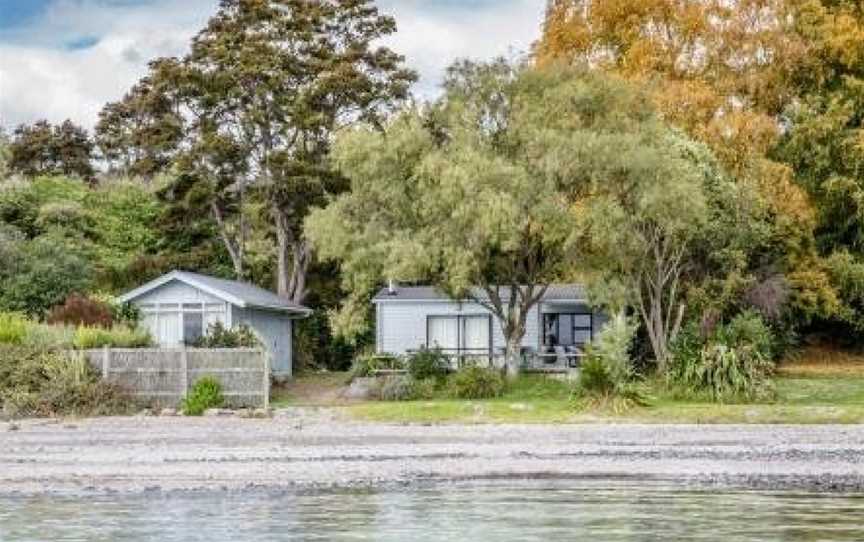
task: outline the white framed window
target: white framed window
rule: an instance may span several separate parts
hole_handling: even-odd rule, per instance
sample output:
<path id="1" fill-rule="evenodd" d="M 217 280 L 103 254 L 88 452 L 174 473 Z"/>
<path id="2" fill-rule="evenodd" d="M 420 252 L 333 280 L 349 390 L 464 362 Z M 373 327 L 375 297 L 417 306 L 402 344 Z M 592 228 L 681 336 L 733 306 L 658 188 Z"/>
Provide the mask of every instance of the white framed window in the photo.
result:
<path id="1" fill-rule="evenodd" d="M 491 353 L 491 317 L 487 315 L 437 315 L 427 317 L 427 348 L 438 348 L 446 352 L 453 352 L 484 355 Z"/>
<path id="2" fill-rule="evenodd" d="M 158 344 L 165 347 L 174 347 L 195 342 L 207 333 L 209 326 L 218 322 L 226 325 L 227 306 L 223 304 L 186 303 L 182 304 L 173 303 L 164 304 L 155 303 L 138 305 L 142 312 L 141 326 L 149 331 L 151 335 Z"/>

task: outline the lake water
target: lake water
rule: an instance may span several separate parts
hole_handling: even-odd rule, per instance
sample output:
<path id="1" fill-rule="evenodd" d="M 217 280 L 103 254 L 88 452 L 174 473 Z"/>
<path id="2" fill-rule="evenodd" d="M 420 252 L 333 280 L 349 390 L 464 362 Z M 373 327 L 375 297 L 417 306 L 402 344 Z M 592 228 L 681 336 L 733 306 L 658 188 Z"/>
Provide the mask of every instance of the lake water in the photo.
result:
<path id="1" fill-rule="evenodd" d="M 864 541 L 864 496 L 718 489 L 695 489 L 657 483 L 626 481 L 555 481 L 545 480 L 441 484 L 401 489 L 291 493 L 230 493 L 150 494 L 135 496 L 104 495 L 80 497 L 0 497 L 0 542 L 39 541 L 154 541 L 258 542 L 292 540 L 365 541 L 526 541 L 591 540 L 606 541 L 715 540 L 726 542 L 778 540 L 795 541 Z"/>

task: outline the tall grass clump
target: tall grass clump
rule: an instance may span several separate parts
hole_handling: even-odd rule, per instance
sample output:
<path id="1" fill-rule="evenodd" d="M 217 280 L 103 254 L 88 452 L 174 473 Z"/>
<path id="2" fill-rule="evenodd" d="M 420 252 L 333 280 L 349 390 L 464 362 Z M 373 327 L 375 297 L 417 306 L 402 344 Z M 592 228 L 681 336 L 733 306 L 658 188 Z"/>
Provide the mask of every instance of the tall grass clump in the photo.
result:
<path id="1" fill-rule="evenodd" d="M 623 313 L 617 313 L 600 333 L 594 342 L 586 347 L 586 354 L 582 364 L 579 379 L 574 392 L 574 397 L 579 407 L 609 408 L 615 411 L 624 411 L 647 402 L 640 385 L 637 381 L 631 357 L 631 350 L 638 326 Z"/>
<path id="2" fill-rule="evenodd" d="M 118 386 L 102 381 L 82 355 L 22 346 L 0 346 L 0 405 L 4 417 L 45 417 L 69 415 L 95 416 L 128 413 L 134 405 L 130 397 Z"/>
<path id="3" fill-rule="evenodd" d="M 475 366 L 467 366 L 449 376 L 448 389 L 451 396 L 458 399 L 490 399 L 502 396 L 505 390 L 505 382 L 500 372 L 496 370 Z"/>
<path id="4" fill-rule="evenodd" d="M 144 348 L 152 345 L 152 338 L 146 330 L 139 329 L 126 326 L 119 326 L 109 329 L 98 327 L 81 326 L 75 332 L 73 345 L 77 350 L 96 349 L 104 347 L 127 348 Z"/>
<path id="5" fill-rule="evenodd" d="M 14 313 L 0 313 L 0 344 L 22 344 L 26 339 L 28 331 L 28 322 L 25 317 Z"/>
<path id="6" fill-rule="evenodd" d="M 213 377 L 204 377 L 197 381 L 183 401 L 182 406 L 183 413 L 188 416 L 202 416 L 206 410 L 223 406 L 224 400 L 221 383 Z"/>
<path id="7" fill-rule="evenodd" d="M 673 361 L 666 378 L 676 397 L 705 398 L 718 403 L 774 399 L 775 391 L 770 377 L 774 369 L 774 342 L 772 332 L 759 315 L 748 312 L 739 315 L 727 324 L 719 326 L 709 338 L 703 340 L 695 326 L 688 327 L 680 336 L 673 347 Z"/>

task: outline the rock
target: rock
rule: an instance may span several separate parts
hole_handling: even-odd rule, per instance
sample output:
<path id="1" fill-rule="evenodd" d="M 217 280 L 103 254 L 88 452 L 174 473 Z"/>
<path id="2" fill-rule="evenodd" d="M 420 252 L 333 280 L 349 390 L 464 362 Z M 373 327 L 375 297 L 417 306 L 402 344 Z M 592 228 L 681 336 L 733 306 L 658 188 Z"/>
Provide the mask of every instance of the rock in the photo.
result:
<path id="1" fill-rule="evenodd" d="M 163 408 L 160 412 L 160 416 L 167 417 L 173 417 L 178 415 L 178 413 L 176 409 L 172 408 Z"/>
<path id="2" fill-rule="evenodd" d="M 18 424 L 14 423 L 9 423 L 7 427 L 7 431 L 18 431 L 20 430 L 20 426 Z"/>
<path id="3" fill-rule="evenodd" d="M 136 414 L 136 417 L 152 417 L 154 414 L 152 410 L 150 409 L 143 409 Z"/>
<path id="4" fill-rule="evenodd" d="M 234 411 L 226 409 L 215 408 L 211 409 L 207 409 L 204 413 L 204 417 L 228 417 L 234 415 Z"/>
<path id="5" fill-rule="evenodd" d="M 257 418 L 269 418 L 273 416 L 272 410 L 268 408 L 256 408 L 252 413 L 252 417 Z"/>
<path id="6" fill-rule="evenodd" d="M 255 411 L 252 410 L 247 408 L 243 408 L 236 411 L 235 410 L 235 415 L 240 418 L 249 418 L 256 417 L 255 415 Z"/>

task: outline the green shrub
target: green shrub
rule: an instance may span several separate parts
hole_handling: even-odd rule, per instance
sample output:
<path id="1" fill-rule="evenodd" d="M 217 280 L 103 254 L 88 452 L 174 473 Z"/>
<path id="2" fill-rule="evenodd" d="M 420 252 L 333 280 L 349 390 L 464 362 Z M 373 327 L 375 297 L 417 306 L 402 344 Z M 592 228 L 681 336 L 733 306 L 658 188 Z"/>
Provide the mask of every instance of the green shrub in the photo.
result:
<path id="1" fill-rule="evenodd" d="M 12 313 L 0 313 L 0 344 L 21 344 L 25 341 L 28 331 L 28 321 L 23 316 Z"/>
<path id="2" fill-rule="evenodd" d="M 573 394 L 582 408 L 587 406 L 612 409 L 616 411 L 622 411 L 647 402 L 639 384 L 634 381 L 635 377 L 630 352 L 637 330 L 636 324 L 626 317 L 622 312 L 613 317 L 600 333 L 594 342 L 586 347 L 586 354 L 582 364 L 578 383 Z"/>
<path id="3" fill-rule="evenodd" d="M 772 332 L 759 315 L 751 312 L 745 312 L 733 319 L 730 323 L 718 326 L 713 335 L 704 341 L 694 326 L 690 326 L 681 333 L 673 345 L 672 362 L 666 376 L 667 383 L 677 398 L 705 398 L 718 402 L 744 401 L 770 399 L 775 395 L 770 376 L 774 368 L 772 358 L 775 351 L 775 341 Z"/>
<path id="4" fill-rule="evenodd" d="M 224 399 L 222 393 L 222 387 L 219 381 L 212 377 L 204 377 L 196 382 L 192 389 L 187 395 L 182 404 L 182 409 L 185 415 L 192 416 L 200 416 L 208 409 L 223 407 Z"/>
<path id="5" fill-rule="evenodd" d="M 220 321 L 209 325 L 207 333 L 191 345 L 197 348 L 222 348 L 226 349 L 237 348 L 256 348 L 262 345 L 251 328 L 246 325 L 241 325 L 233 329 L 226 328 Z"/>
<path id="6" fill-rule="evenodd" d="M 438 349 L 428 349 L 424 347 L 417 352 L 410 356 L 407 361 L 407 369 L 412 378 L 418 381 L 433 378 L 438 380 L 442 380 L 447 376 L 450 366 L 449 358 Z"/>
<path id="7" fill-rule="evenodd" d="M 375 393 L 378 399 L 386 401 L 401 401 L 428 400 L 436 397 L 440 382 L 433 378 L 429 378 L 421 380 L 417 380 L 407 375 L 389 375 L 391 376 L 381 377 L 381 381 Z"/>
<path id="8" fill-rule="evenodd" d="M 776 340 L 772 330 L 756 312 L 748 311 L 734 317 L 729 324 L 718 328 L 715 335 L 716 341 L 721 343 L 738 347 L 749 347 L 760 354 L 765 360 L 774 360 L 776 348 Z"/>
<path id="9" fill-rule="evenodd" d="M 415 381 L 408 376 L 404 375 L 394 375 L 392 376 L 383 377 L 379 391 L 379 399 L 386 401 L 408 401 L 416 399 L 416 392 Z"/>
<path id="10" fill-rule="evenodd" d="M 0 402 L 5 416 L 16 417 L 72 415 L 103 415 L 128 413 L 134 405 L 126 393 L 117 386 L 102 381 L 83 357 L 50 350 L 22 346 L 18 347 L 0 347 Z"/>
<path id="11" fill-rule="evenodd" d="M 351 374 L 352 378 L 360 378 L 373 376 L 379 371 L 383 371 L 404 370 L 404 363 L 397 357 L 385 354 L 366 354 L 357 357 L 352 365 Z"/>
<path id="12" fill-rule="evenodd" d="M 74 348 L 74 342 L 76 331 L 75 327 L 67 326 L 40 324 L 30 324 L 27 336 L 23 344 L 29 346 L 36 348 L 55 349 L 70 349 Z"/>
<path id="13" fill-rule="evenodd" d="M 104 347 L 125 348 L 144 348 L 152 345 L 152 339 L 147 331 L 142 329 L 135 329 L 125 326 L 119 326 L 109 329 L 94 327 L 83 326 L 76 329 L 73 341 L 73 345 L 77 350 L 96 349 Z"/>
<path id="14" fill-rule="evenodd" d="M 468 366 L 449 376 L 448 384 L 450 395 L 459 399 L 485 399 L 499 397 L 504 394 L 505 384 L 502 375 L 497 370 L 473 366 Z"/>

